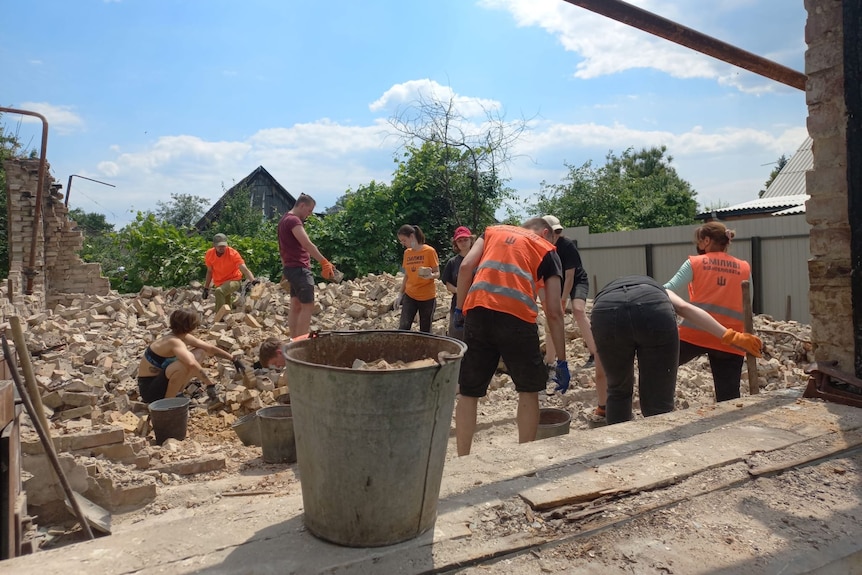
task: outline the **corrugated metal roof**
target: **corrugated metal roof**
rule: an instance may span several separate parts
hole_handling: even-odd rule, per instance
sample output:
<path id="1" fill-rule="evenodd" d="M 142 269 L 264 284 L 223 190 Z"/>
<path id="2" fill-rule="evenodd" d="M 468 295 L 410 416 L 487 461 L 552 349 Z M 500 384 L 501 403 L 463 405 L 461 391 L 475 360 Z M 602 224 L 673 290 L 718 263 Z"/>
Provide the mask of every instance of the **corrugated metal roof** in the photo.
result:
<path id="1" fill-rule="evenodd" d="M 710 213 L 719 213 L 749 211 L 770 211 L 776 209 L 781 209 L 794 207 L 802 205 L 802 207 L 809 197 L 806 193 L 801 195 L 784 196 L 768 198 L 764 197 L 735 205 L 711 210 Z"/>
<path id="2" fill-rule="evenodd" d="M 769 198 L 784 196 L 796 196 L 806 194 L 806 173 L 813 169 L 812 137 L 807 137 L 803 143 L 766 189 L 762 197 Z"/>
<path id="3" fill-rule="evenodd" d="M 779 211 L 772 214 L 774 216 L 780 216 L 793 215 L 805 213 L 806 209 L 805 203 L 800 205 L 796 206 Z"/>
<path id="4" fill-rule="evenodd" d="M 761 212 L 776 215 L 791 215 L 805 212 L 805 203 L 809 197 L 806 193 L 806 173 L 813 168 L 812 138 L 808 136 L 802 144 L 769 185 L 761 198 L 738 204 L 721 208 L 715 208 L 697 215 L 697 220 L 706 217 L 715 217 L 719 214 L 737 216 Z"/>

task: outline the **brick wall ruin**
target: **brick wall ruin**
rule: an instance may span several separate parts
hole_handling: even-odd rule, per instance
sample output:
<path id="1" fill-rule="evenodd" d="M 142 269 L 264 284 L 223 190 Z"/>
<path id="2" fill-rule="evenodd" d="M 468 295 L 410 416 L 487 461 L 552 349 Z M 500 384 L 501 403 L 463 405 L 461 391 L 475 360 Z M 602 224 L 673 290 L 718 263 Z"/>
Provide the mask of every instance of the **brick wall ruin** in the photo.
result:
<path id="1" fill-rule="evenodd" d="M 848 213 L 847 154 L 847 112 L 845 103 L 842 4 L 841 0 L 805 0 L 808 17 L 804 34 L 808 47 L 805 58 L 805 72 L 808 77 L 806 95 L 809 113 L 806 124 L 813 141 L 814 169 L 807 174 L 806 185 L 810 198 L 806 205 L 807 222 L 811 224 L 809 272 L 812 338 L 816 343 L 815 357 L 818 361 L 837 360 L 843 370 L 852 371 L 855 357 L 852 319 L 850 227 Z"/>
<path id="2" fill-rule="evenodd" d="M 36 248 L 33 268 L 32 295 L 26 296 L 27 278 L 24 272 L 29 266 L 36 208 L 39 159 L 12 159 L 4 163 L 7 185 L 8 235 L 10 269 L 3 296 L 0 323 L 9 314 L 29 315 L 35 311 L 51 309 L 59 303 L 66 303 L 82 294 L 95 295 L 108 295 L 111 283 L 102 275 L 99 263 L 85 263 L 79 256 L 84 237 L 69 218 L 62 191 L 51 191 L 51 177 L 46 178 L 42 198 L 42 214 L 36 232 Z"/>

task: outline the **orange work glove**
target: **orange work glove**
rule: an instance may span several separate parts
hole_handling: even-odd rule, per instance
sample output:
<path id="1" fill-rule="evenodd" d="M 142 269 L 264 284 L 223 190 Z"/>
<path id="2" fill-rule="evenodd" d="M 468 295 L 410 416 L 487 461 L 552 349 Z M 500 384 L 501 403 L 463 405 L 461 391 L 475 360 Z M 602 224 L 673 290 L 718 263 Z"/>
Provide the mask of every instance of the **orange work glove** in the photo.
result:
<path id="1" fill-rule="evenodd" d="M 761 339 L 753 334 L 741 333 L 729 328 L 726 331 L 721 339 L 722 344 L 733 346 L 742 349 L 756 357 L 761 357 L 762 343 Z"/>
<path id="2" fill-rule="evenodd" d="M 325 259 L 321 262 L 322 270 L 322 277 L 325 279 L 330 280 L 334 279 L 334 273 L 335 269 L 332 263 Z"/>

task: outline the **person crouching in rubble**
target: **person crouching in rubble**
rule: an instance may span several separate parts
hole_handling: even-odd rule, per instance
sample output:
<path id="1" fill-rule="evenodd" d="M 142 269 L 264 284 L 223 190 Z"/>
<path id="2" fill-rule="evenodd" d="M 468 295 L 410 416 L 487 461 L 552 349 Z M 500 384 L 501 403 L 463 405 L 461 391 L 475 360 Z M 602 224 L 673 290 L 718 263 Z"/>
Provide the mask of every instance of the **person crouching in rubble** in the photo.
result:
<path id="1" fill-rule="evenodd" d="M 274 337 L 270 337 L 263 341 L 260 346 L 259 355 L 259 360 L 253 364 L 253 369 L 283 369 L 285 366 L 285 361 L 282 349 L 284 342 Z"/>
<path id="2" fill-rule="evenodd" d="M 304 334 L 295 338 L 288 338 L 285 342 L 274 337 L 269 337 L 261 343 L 259 350 L 259 359 L 253 365 L 253 369 L 268 369 L 277 370 L 284 369 L 286 365 L 285 355 L 283 349 L 285 345 L 295 341 L 300 341 L 308 338 L 310 334 Z"/>
<path id="3" fill-rule="evenodd" d="M 148 404 L 154 401 L 168 397 L 174 397 L 180 394 L 193 377 L 199 378 L 206 386 L 207 393 L 211 400 L 215 398 L 215 385 L 199 363 L 205 355 L 222 357 L 232 361 L 237 371 L 242 372 L 246 369 L 239 359 L 235 359 L 226 351 L 214 345 L 205 342 L 191 335 L 199 326 L 199 315 L 195 310 L 178 309 L 171 313 L 169 320 L 170 333 L 155 340 L 146 349 L 138 367 L 138 388 L 141 399 Z"/>

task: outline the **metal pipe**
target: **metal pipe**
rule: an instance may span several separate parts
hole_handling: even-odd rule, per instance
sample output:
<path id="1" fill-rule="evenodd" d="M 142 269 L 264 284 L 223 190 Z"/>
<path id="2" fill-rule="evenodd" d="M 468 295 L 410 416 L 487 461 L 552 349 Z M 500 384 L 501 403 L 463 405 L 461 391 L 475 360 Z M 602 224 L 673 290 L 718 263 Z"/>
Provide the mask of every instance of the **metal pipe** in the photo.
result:
<path id="1" fill-rule="evenodd" d="M 71 174 L 68 179 L 64 205 L 68 207 L 69 200 L 72 182 L 72 177 L 76 177 L 105 185 L 112 187 L 116 187 L 115 185 L 104 182 L 76 174 Z"/>
<path id="2" fill-rule="evenodd" d="M 30 296 L 33 292 L 33 279 L 36 274 L 35 268 L 36 250 L 37 241 L 42 209 L 42 198 L 44 181 L 46 169 L 46 156 L 48 132 L 48 123 L 46 118 L 42 115 L 36 112 L 10 108 L 0 107 L 0 112 L 4 112 L 32 116 L 39 118 L 42 122 L 43 127 L 42 132 L 41 146 L 35 212 L 33 224 L 33 229 L 28 266 L 24 268 L 23 272 L 27 279 L 25 294 Z"/>
<path id="3" fill-rule="evenodd" d="M 807 75 L 699 32 L 620 0 L 564 0 L 570 3 L 681 45 L 781 83 L 805 91 Z"/>

